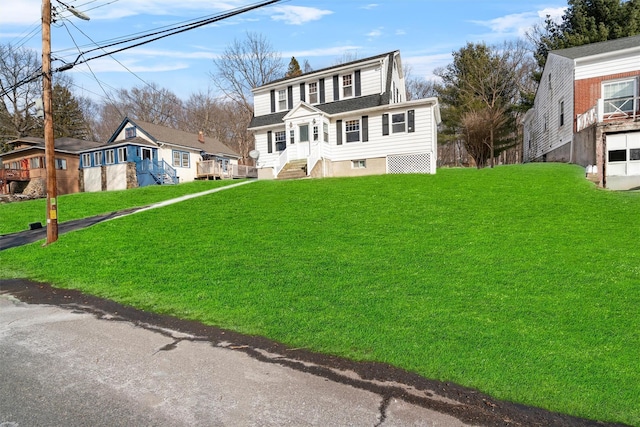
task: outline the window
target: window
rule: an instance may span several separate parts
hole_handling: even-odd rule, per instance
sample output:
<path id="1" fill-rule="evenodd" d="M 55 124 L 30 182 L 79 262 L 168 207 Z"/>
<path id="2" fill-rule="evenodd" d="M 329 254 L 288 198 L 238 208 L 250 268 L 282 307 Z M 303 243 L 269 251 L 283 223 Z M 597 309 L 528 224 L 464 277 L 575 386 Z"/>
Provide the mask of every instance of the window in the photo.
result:
<path id="1" fill-rule="evenodd" d="M 284 131 L 277 131 L 279 132 L 275 132 L 274 137 L 276 147 L 276 151 L 284 151 L 286 148 L 286 132 Z"/>
<path id="2" fill-rule="evenodd" d="M 351 120 L 345 122 L 346 142 L 356 142 L 360 141 L 360 120 Z"/>
<path id="3" fill-rule="evenodd" d="M 309 103 L 314 104 L 318 103 L 318 89 L 317 82 L 311 82 L 313 83 L 309 83 Z"/>
<path id="4" fill-rule="evenodd" d="M 128 139 L 135 138 L 136 136 L 136 128 L 134 127 L 130 127 L 125 129 L 125 138 Z"/>
<path id="5" fill-rule="evenodd" d="M 172 155 L 172 166 L 175 167 L 179 167 L 188 168 L 189 166 L 189 153 L 184 151 L 173 150 Z"/>
<path id="6" fill-rule="evenodd" d="M 366 160 L 353 160 L 352 163 L 352 168 L 355 169 L 362 169 L 366 168 Z"/>
<path id="7" fill-rule="evenodd" d="M 348 74 L 350 75 L 344 75 L 343 78 L 343 97 L 349 97 L 353 96 L 352 75 Z"/>
<path id="8" fill-rule="evenodd" d="M 86 153 L 82 154 L 82 163 L 83 167 L 90 167 L 91 165 L 91 154 L 89 153 Z"/>
<path id="9" fill-rule="evenodd" d="M 117 149 L 118 163 L 125 163 L 127 160 L 127 151 L 126 147 L 121 147 Z"/>
<path id="10" fill-rule="evenodd" d="M 101 166 L 102 164 L 102 152 L 94 152 L 93 154 L 94 162 L 94 166 Z"/>
<path id="11" fill-rule="evenodd" d="M 283 111 L 287 109 L 287 95 L 286 90 L 279 90 L 278 93 L 278 103 L 279 111 Z"/>
<path id="12" fill-rule="evenodd" d="M 313 129 L 313 141 L 318 141 L 319 137 L 319 130 L 318 126 L 314 126 Z"/>
<path id="13" fill-rule="evenodd" d="M 621 149 L 623 150 L 612 150 L 608 152 L 608 161 L 611 162 L 622 162 L 626 161 L 626 149 Z"/>
<path id="14" fill-rule="evenodd" d="M 629 160 L 634 161 L 640 160 L 640 149 L 636 149 L 630 149 L 630 156 Z"/>
<path id="15" fill-rule="evenodd" d="M 37 157 L 33 158 L 30 158 L 29 161 L 30 165 L 30 169 L 37 169 L 42 168 L 43 164 L 42 159 L 41 157 Z"/>
<path id="16" fill-rule="evenodd" d="M 329 142 L 329 126 L 327 123 L 323 123 L 323 134 L 324 142 Z"/>
<path id="17" fill-rule="evenodd" d="M 147 159 L 151 160 L 152 158 L 152 150 L 148 148 L 142 148 L 141 151 L 143 160 Z"/>
<path id="18" fill-rule="evenodd" d="M 564 124 L 564 101 L 560 101 L 559 108 L 559 124 L 561 128 Z"/>
<path id="19" fill-rule="evenodd" d="M 303 125 L 302 124 L 299 128 L 300 136 L 300 142 L 308 142 L 309 140 L 309 125 L 307 124 Z"/>
<path id="20" fill-rule="evenodd" d="M 406 123 L 405 118 L 405 113 L 400 113 L 396 114 L 392 114 L 392 132 L 395 133 L 405 132 L 406 127 L 405 124 Z"/>
<path id="21" fill-rule="evenodd" d="M 67 168 L 67 159 L 55 158 L 55 169 L 60 170 L 66 170 Z"/>
<path id="22" fill-rule="evenodd" d="M 635 80 L 631 79 L 631 80 L 620 81 L 607 83 L 603 83 L 604 112 L 605 114 L 634 112 Z"/>
<path id="23" fill-rule="evenodd" d="M 108 164 L 113 164 L 115 163 L 115 159 L 114 154 L 115 154 L 113 149 L 111 149 L 105 151 L 105 164 L 110 165 Z"/>
<path id="24" fill-rule="evenodd" d="M 290 143 L 291 145 L 295 144 L 295 132 L 292 128 L 290 131 Z"/>

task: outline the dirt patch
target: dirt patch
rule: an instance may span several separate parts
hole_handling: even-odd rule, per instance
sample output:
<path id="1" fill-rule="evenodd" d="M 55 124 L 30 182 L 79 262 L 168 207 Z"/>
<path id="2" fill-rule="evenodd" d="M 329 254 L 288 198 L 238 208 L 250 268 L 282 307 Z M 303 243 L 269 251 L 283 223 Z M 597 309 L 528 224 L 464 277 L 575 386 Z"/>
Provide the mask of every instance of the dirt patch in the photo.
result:
<path id="1" fill-rule="evenodd" d="M 356 362 L 341 358 L 288 347 L 284 345 L 261 337 L 245 335 L 195 322 L 147 312 L 122 305 L 109 300 L 87 295 L 75 290 L 56 289 L 47 284 L 23 280 L 0 280 L 0 293 L 9 294 L 26 303 L 55 305 L 71 310 L 82 310 L 109 321 L 126 321 L 141 327 L 170 335 L 169 331 L 177 331 L 186 335 L 181 339 L 205 340 L 214 345 L 245 353 L 267 363 L 275 363 L 378 394 L 388 403 L 392 398 L 400 399 L 419 406 L 453 416 L 468 424 L 487 426 L 623 426 L 577 418 L 527 406 L 496 400 L 483 393 L 451 383 L 430 380 L 386 364 L 365 362 Z M 384 403 L 381 409 L 383 417 L 386 409 Z M 170 347 L 162 351 L 171 351 Z"/>

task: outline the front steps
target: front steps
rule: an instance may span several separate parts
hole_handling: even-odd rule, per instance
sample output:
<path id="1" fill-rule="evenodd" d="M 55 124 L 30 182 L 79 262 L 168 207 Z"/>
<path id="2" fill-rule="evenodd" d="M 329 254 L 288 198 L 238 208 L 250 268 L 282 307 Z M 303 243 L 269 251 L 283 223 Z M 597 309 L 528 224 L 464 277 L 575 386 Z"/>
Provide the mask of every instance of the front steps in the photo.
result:
<path id="1" fill-rule="evenodd" d="M 281 180 L 290 179 L 298 179 L 307 177 L 307 173 L 306 169 L 307 165 L 307 159 L 301 160 L 295 160 L 287 163 L 278 175 L 277 179 Z"/>

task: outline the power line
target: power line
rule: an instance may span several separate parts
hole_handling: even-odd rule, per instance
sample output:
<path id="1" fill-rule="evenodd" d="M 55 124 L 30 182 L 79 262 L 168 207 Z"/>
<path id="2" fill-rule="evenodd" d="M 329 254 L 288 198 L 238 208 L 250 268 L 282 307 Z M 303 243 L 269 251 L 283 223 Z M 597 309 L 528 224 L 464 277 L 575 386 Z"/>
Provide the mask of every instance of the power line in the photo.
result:
<path id="1" fill-rule="evenodd" d="M 183 25 L 176 27 L 142 36 L 132 38 L 104 46 L 100 46 L 80 53 L 74 62 L 66 64 L 53 71 L 64 71 L 72 68 L 77 65 L 96 59 L 111 55 L 126 50 L 144 45 L 163 38 L 178 34 L 210 24 L 216 22 L 253 10 L 282 1 L 283 0 L 269 0 L 233 10 L 214 17 L 205 19 L 189 24 Z M 86 55 L 97 50 L 102 50 L 122 44 L 127 43 L 131 43 L 148 37 L 154 37 L 146 40 L 108 52 L 88 58 L 81 59 Z"/>

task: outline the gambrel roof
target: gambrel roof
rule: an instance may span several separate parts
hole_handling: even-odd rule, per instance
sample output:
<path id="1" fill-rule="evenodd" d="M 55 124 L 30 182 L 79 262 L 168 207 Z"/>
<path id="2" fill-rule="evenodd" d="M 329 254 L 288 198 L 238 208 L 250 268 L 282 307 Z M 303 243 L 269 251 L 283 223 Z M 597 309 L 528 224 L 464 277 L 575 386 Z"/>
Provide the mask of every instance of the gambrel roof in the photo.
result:
<path id="1" fill-rule="evenodd" d="M 314 107 L 329 115 L 333 115 L 353 111 L 363 110 L 383 105 L 389 104 L 391 93 L 394 57 L 399 55 L 399 51 L 393 51 L 357 60 L 351 62 L 313 71 L 296 77 L 280 79 L 264 85 L 253 90 L 254 93 L 258 91 L 265 90 L 272 86 L 275 87 L 284 83 L 290 84 L 303 83 L 322 76 L 331 74 L 337 71 L 342 70 L 356 69 L 360 66 L 369 63 L 382 60 L 388 58 L 388 69 L 386 74 L 387 78 L 384 84 L 384 92 L 381 94 L 375 94 L 363 96 L 359 96 L 342 100 L 318 104 L 314 104 Z M 249 125 L 249 129 L 272 125 L 281 124 L 283 119 L 288 111 L 280 112 L 253 117 Z"/>

